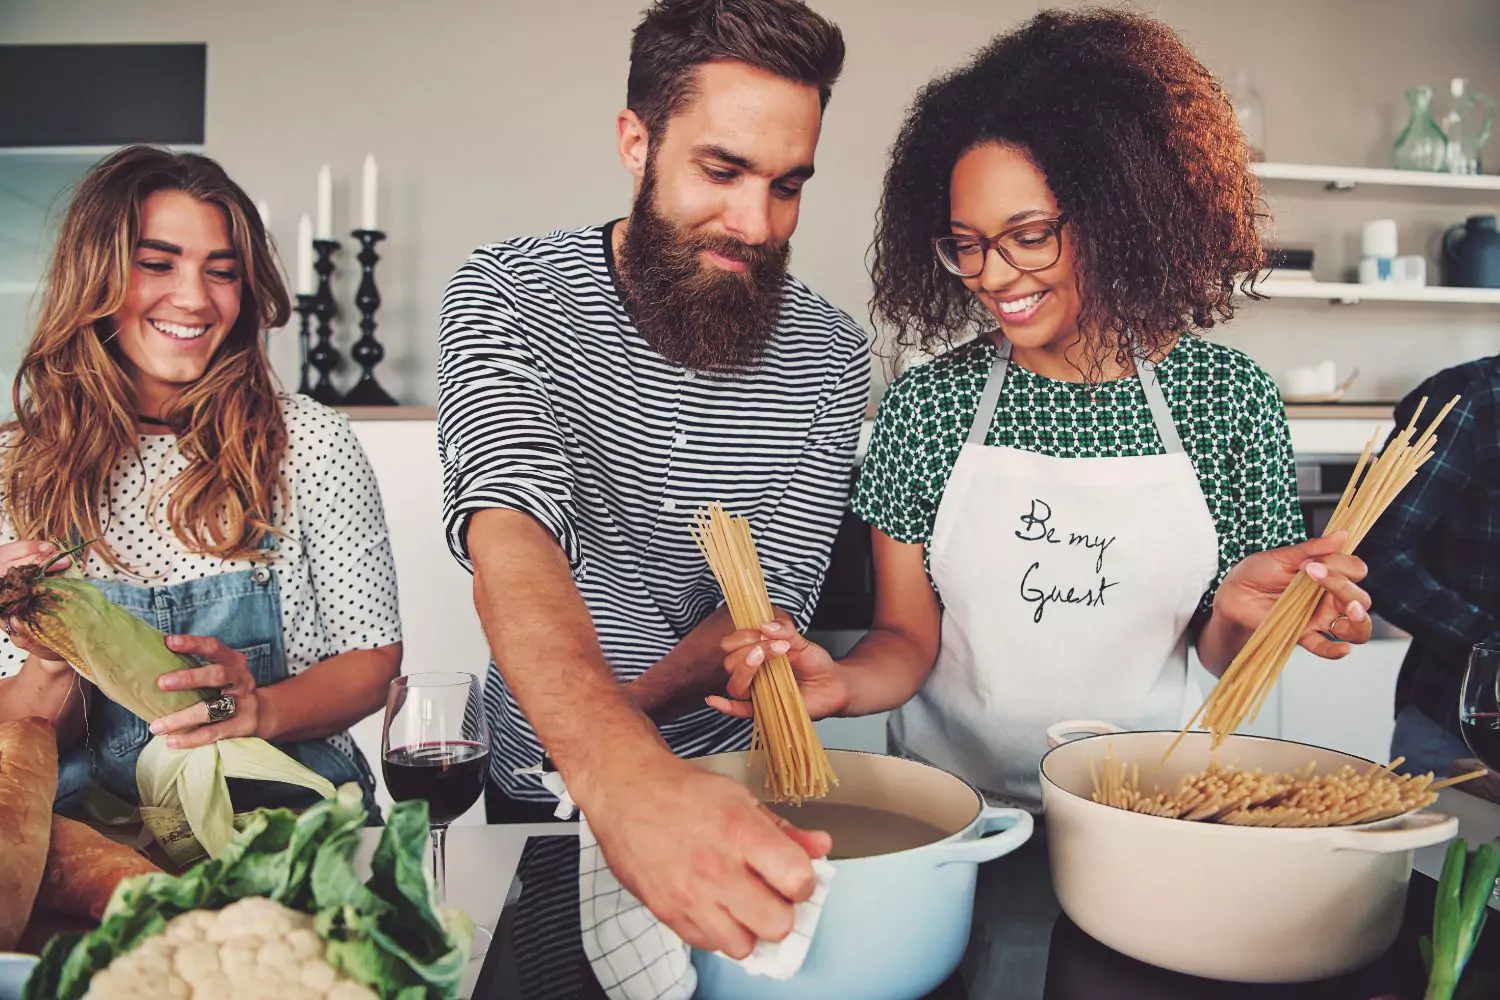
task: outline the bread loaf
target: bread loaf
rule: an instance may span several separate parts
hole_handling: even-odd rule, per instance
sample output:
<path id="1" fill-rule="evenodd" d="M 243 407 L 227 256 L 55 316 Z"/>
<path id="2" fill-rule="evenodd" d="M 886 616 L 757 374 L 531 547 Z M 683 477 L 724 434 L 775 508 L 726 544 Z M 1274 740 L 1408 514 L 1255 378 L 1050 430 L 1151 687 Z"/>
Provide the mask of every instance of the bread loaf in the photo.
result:
<path id="1" fill-rule="evenodd" d="M 44 876 L 36 898 L 36 905 L 63 914 L 99 921 L 119 881 L 132 876 L 160 872 L 159 868 L 129 847 L 114 841 L 85 824 L 55 814 L 52 818 L 50 844 L 47 853 Z"/>
<path id="2" fill-rule="evenodd" d="M 58 759 L 55 732 L 43 719 L 0 723 L 0 844 L 5 845 L 0 852 L 0 952 L 13 950 L 28 922 L 45 867 L 50 836 L 53 803 L 58 781 Z"/>

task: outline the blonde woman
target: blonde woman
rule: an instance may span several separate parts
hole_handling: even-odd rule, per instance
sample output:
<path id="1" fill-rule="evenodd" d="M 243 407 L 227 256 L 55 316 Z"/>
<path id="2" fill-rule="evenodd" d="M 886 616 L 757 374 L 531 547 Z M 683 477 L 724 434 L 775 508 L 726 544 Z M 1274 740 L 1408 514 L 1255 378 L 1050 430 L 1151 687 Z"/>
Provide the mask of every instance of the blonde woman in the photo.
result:
<path id="1" fill-rule="evenodd" d="M 159 679 L 162 688 L 211 688 L 219 699 L 148 722 L 97 695 L 52 651 L 20 638 L 0 640 L 0 720 L 42 715 L 55 721 L 63 751 L 57 808 L 67 810 L 92 786 L 134 803 L 136 758 L 152 733 L 183 749 L 230 737 L 257 736 L 272 742 L 336 784 L 358 781 L 374 816 L 373 773 L 347 734 L 349 725 L 379 709 L 402 658 L 395 575 L 380 495 L 365 456 L 345 417 L 306 398 L 279 392 L 265 352 L 263 332 L 286 322 L 290 305 L 260 218 L 243 190 L 209 158 L 138 146 L 120 150 L 96 165 L 82 181 L 62 223 L 36 327 L 14 383 L 15 420 L 4 428 L 0 457 L 0 568 L 57 558 L 56 541 L 92 541 L 71 561 L 109 597 L 168 634 L 167 644 L 203 664 Z M 237 808 L 300 804 L 311 793 L 291 785 L 231 782 Z"/>

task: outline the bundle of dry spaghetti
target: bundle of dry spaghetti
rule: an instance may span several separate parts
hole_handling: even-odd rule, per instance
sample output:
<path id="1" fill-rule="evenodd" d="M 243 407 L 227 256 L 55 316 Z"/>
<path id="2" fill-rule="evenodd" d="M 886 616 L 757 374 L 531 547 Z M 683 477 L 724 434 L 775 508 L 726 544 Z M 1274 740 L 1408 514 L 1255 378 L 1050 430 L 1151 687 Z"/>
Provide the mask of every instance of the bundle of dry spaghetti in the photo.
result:
<path id="1" fill-rule="evenodd" d="M 1432 774 L 1416 776 L 1394 774 L 1392 770 L 1402 762 L 1402 757 L 1383 767 L 1374 764 L 1362 772 L 1347 765 L 1332 773 L 1317 775 L 1311 762 L 1303 771 L 1287 774 L 1247 771 L 1212 763 L 1205 771 L 1184 776 L 1175 790 L 1141 790 L 1138 765 L 1128 766 L 1115 758 L 1111 747 L 1097 769 L 1093 758 L 1089 759 L 1094 801 L 1105 805 L 1160 817 L 1240 826 L 1304 827 L 1341 826 L 1380 821 L 1431 805 L 1440 789 L 1485 775 L 1484 769 L 1435 782 Z"/>
<path id="2" fill-rule="evenodd" d="M 771 655 L 752 680 L 753 730 L 752 753 L 764 754 L 768 788 L 774 801 L 799 804 L 806 798 L 822 798 L 837 781 L 803 701 L 788 659 L 783 655 Z M 726 513 L 720 504 L 711 504 L 705 513 L 695 514 L 694 536 L 723 593 L 736 629 L 755 629 L 773 620 L 774 616 L 748 520 Z"/>
<path id="3" fill-rule="evenodd" d="M 1217 747 L 1246 722 L 1254 720 L 1310 623 L 1324 590 L 1307 575 L 1299 572 L 1225 672 L 1192 719 L 1168 749 L 1163 761 L 1175 750 L 1184 735 L 1201 722 L 1212 735 L 1212 746 Z M 1396 435 L 1376 460 L 1370 461 L 1379 432 L 1369 440 L 1324 533 L 1348 532 L 1340 551 L 1350 555 L 1389 505 L 1433 453 L 1436 428 L 1460 399 L 1455 396 L 1418 437 L 1415 424 L 1428 400 L 1422 399 L 1406 428 Z"/>

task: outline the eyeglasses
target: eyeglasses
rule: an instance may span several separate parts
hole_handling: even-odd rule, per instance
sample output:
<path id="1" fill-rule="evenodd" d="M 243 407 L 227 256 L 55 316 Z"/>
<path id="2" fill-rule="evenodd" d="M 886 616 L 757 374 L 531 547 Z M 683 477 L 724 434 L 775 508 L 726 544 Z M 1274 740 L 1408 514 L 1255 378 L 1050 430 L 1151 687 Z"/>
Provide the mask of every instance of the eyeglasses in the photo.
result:
<path id="1" fill-rule="evenodd" d="M 1004 231 L 993 237 L 950 235 L 933 238 L 931 242 L 939 262 L 951 273 L 964 278 L 976 277 L 982 273 L 990 250 L 997 250 L 1004 260 L 1017 270 L 1030 272 L 1046 269 L 1058 262 L 1061 252 L 1061 230 L 1069 218 L 1065 214 L 1053 219 L 1033 220 Z"/>

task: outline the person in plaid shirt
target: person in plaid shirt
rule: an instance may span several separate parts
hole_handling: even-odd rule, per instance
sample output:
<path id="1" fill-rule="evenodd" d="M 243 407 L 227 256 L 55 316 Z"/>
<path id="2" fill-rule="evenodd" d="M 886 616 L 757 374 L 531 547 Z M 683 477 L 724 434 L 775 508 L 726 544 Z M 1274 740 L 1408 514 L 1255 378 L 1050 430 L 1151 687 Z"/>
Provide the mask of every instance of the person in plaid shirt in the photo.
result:
<path id="1" fill-rule="evenodd" d="M 1395 408 L 1396 428 L 1405 428 L 1423 397 L 1429 401 L 1423 415 L 1429 419 L 1456 394 L 1462 399 L 1438 429 L 1436 452 L 1372 529 L 1360 548 L 1369 570 L 1365 585 L 1387 620 L 1412 634 L 1413 640 L 1399 675 L 1395 699 L 1396 726 L 1390 753 L 1406 758 L 1403 771 L 1446 774 L 1453 760 L 1472 756 L 1459 733 L 1458 704 L 1468 655 L 1475 644 L 1500 642 L 1500 385 L 1500 355 L 1446 369 L 1425 381 Z"/>

